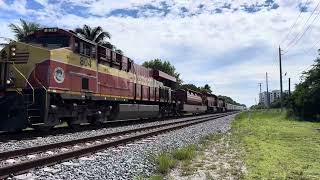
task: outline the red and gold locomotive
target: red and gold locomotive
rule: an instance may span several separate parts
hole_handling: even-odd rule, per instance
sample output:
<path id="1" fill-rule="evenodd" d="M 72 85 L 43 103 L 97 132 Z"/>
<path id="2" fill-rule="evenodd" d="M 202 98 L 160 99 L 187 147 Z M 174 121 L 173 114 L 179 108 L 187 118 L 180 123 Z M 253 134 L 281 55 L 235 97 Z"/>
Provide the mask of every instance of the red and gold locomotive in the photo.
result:
<path id="1" fill-rule="evenodd" d="M 206 102 L 210 103 L 212 111 L 217 111 L 213 107 L 221 107 L 220 111 L 225 111 L 225 105 L 220 103 L 216 96 L 212 95 L 208 100 L 203 101 L 203 95 L 193 92 L 186 96 L 182 91 L 172 92 L 176 82 L 175 78 L 163 72 L 147 68 L 136 64 L 129 58 L 113 51 L 103 46 L 86 39 L 72 31 L 56 28 L 45 28 L 29 34 L 22 42 L 11 42 L 0 51 L 0 130 L 12 131 L 30 126 L 35 127 L 52 127 L 65 121 L 71 126 L 87 123 L 103 123 L 111 120 L 118 119 L 152 118 L 167 115 L 176 115 L 185 112 L 200 113 L 208 110 Z"/>

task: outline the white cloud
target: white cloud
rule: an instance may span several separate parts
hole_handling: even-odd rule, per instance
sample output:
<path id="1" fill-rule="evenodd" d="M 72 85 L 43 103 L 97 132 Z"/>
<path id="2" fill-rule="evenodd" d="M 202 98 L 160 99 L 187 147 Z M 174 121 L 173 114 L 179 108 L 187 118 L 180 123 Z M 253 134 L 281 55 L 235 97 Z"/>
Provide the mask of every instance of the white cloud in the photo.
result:
<path id="1" fill-rule="evenodd" d="M 281 6 L 276 10 L 262 10 L 255 13 L 248 13 L 241 11 L 225 10 L 219 14 L 209 13 L 217 7 L 221 7 L 225 3 L 232 3 L 231 9 L 241 7 L 246 1 L 242 0 L 214 1 L 205 0 L 199 1 L 176 0 L 168 2 L 172 11 L 166 17 L 152 16 L 136 18 L 128 17 L 109 17 L 89 16 L 85 18 L 72 14 L 64 14 L 63 17 L 57 18 L 62 10 L 60 5 L 50 5 L 44 0 L 40 1 L 47 9 L 38 12 L 40 22 L 66 28 L 72 28 L 88 24 L 92 26 L 100 25 L 112 34 L 112 43 L 124 51 L 126 55 L 140 62 L 154 58 L 161 58 L 169 60 L 175 65 L 185 81 L 201 85 L 208 83 L 213 86 L 216 93 L 227 95 L 241 102 L 249 105 L 254 103 L 254 99 L 258 94 L 258 82 L 264 82 L 265 72 L 269 72 L 271 90 L 279 88 L 279 74 L 277 56 L 277 48 L 280 41 L 288 31 L 298 14 L 297 4 L 301 1 L 290 1 L 282 0 L 276 2 Z M 298 53 L 294 55 L 290 52 L 283 59 L 284 72 L 288 72 L 294 83 L 299 82 L 299 73 L 311 64 L 315 54 L 307 55 L 302 51 L 311 48 L 315 41 L 313 37 L 319 37 L 319 24 L 305 35 L 302 42 L 291 50 Z M 65 0 L 76 5 L 88 7 L 90 13 L 97 15 L 103 15 L 115 9 L 124 8 L 133 8 L 146 4 L 160 5 L 160 0 L 131 0 L 109 1 Z M 180 7 L 186 7 L 192 13 L 196 12 L 200 4 L 204 5 L 204 10 L 200 15 L 182 17 L 178 15 Z M 300 23 L 289 38 L 293 38 L 302 28 Z M 12 36 L 9 30 L 4 27 L 4 35 Z M 311 14 L 309 12 L 301 14 L 304 20 Z M 7 22 L 0 22 L 6 28 Z M 315 0 L 310 6 L 315 7 Z M 0 0 L 0 7 L 5 5 Z M 253 4 L 259 1 L 249 1 Z"/>

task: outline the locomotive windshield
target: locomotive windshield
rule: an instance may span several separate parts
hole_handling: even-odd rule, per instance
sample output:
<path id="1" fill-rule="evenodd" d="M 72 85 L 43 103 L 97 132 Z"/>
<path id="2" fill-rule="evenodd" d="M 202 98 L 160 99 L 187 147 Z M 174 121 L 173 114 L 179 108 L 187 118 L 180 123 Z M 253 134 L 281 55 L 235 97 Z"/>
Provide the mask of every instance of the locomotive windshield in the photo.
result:
<path id="1" fill-rule="evenodd" d="M 24 41 L 24 42 L 39 46 L 44 47 L 51 49 L 61 48 L 64 47 L 68 47 L 69 45 L 69 37 L 67 36 L 62 35 L 60 36 L 56 36 L 48 35 L 44 34 L 44 35 L 36 37 L 34 36 L 28 36 Z"/>
<path id="2" fill-rule="evenodd" d="M 54 49 L 58 48 L 69 47 L 70 41 L 69 42 L 71 35 L 69 34 L 71 33 L 64 30 L 56 28 L 43 28 L 45 29 L 41 29 L 34 32 L 31 32 L 28 36 L 24 38 L 23 42 L 37 46 L 44 47 L 50 49 Z"/>

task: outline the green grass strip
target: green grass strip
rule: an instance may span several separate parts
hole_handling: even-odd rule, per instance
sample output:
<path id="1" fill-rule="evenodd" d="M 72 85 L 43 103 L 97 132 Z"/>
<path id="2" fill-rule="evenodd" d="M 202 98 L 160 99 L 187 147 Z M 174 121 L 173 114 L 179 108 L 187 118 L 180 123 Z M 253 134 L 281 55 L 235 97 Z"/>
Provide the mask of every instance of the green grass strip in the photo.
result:
<path id="1" fill-rule="evenodd" d="M 233 139 L 243 145 L 246 152 L 244 159 L 247 169 L 246 179 L 320 179 L 320 131 L 318 130 L 320 127 L 320 123 L 301 121 L 291 118 L 286 117 L 285 112 L 281 112 L 278 110 L 263 110 L 261 111 L 245 112 L 238 115 L 232 125 Z"/>

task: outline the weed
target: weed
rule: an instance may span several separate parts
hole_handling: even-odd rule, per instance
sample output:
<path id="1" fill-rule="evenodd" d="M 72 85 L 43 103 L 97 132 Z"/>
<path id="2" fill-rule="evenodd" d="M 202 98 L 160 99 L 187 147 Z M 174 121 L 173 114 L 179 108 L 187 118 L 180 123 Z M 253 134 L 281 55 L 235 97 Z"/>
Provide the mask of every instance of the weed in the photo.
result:
<path id="1" fill-rule="evenodd" d="M 214 180 L 213 176 L 209 173 L 211 172 L 206 172 L 208 171 L 205 172 L 206 180 Z"/>
<path id="2" fill-rule="evenodd" d="M 202 160 L 201 162 L 199 162 L 193 165 L 196 167 L 201 167 L 205 164 Z"/>
<path id="3" fill-rule="evenodd" d="M 160 154 L 158 157 L 157 156 L 155 160 L 157 167 L 157 169 L 159 173 L 164 174 L 168 173 L 169 170 L 174 167 L 176 163 L 175 161 L 169 153 L 164 153 Z"/>
<path id="4" fill-rule="evenodd" d="M 151 180 L 163 180 L 164 179 L 163 176 L 159 175 L 154 175 L 156 176 L 152 176 L 148 179 Z"/>
<path id="5" fill-rule="evenodd" d="M 211 164 L 213 165 L 208 166 L 208 169 L 212 170 L 216 170 L 217 169 L 217 165 L 215 164 Z"/>
<path id="6" fill-rule="evenodd" d="M 196 153 L 196 146 L 194 145 L 190 145 L 182 148 L 179 148 L 174 151 L 173 152 L 173 157 L 176 159 L 181 161 L 182 160 L 189 160 L 195 157 Z"/>

